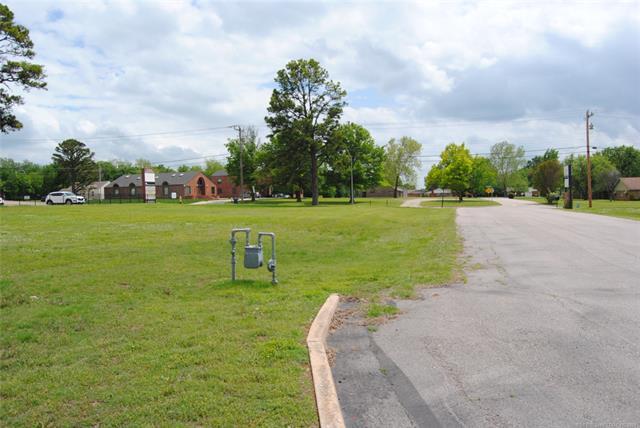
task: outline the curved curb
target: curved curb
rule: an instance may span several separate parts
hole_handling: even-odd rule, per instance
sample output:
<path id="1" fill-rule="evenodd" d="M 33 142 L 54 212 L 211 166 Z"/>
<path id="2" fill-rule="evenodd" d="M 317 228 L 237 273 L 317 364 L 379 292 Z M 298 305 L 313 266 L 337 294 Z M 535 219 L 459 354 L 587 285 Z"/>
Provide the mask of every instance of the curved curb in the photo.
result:
<path id="1" fill-rule="evenodd" d="M 339 302 L 339 294 L 331 294 L 327 299 L 313 321 L 307 339 L 312 376 L 320 427 L 325 428 L 334 427 L 338 428 L 345 427 L 344 421 L 326 351 L 326 339 L 332 319 Z"/>

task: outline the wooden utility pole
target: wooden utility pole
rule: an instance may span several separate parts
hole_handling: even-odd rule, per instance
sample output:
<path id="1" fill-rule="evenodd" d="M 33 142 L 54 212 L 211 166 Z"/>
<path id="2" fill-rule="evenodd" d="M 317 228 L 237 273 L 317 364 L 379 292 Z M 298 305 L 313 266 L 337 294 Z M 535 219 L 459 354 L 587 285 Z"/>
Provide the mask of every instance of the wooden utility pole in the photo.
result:
<path id="1" fill-rule="evenodd" d="M 244 200 L 244 196 L 243 173 L 243 145 L 242 130 L 242 126 L 238 125 L 235 128 L 238 130 L 239 136 L 240 160 L 239 158 L 240 176 L 240 189 L 241 195 L 240 199 L 242 203 Z"/>
<path id="2" fill-rule="evenodd" d="M 354 191 L 354 183 L 353 170 L 353 166 L 354 160 L 352 155 L 350 154 L 351 165 L 350 178 L 350 204 L 355 204 Z"/>
<path id="3" fill-rule="evenodd" d="M 585 117 L 586 125 L 586 136 L 587 158 L 587 184 L 588 200 L 589 208 L 592 208 L 592 186 L 591 171 L 590 148 L 590 143 L 589 138 L 590 130 L 593 129 L 593 124 L 589 124 L 589 120 L 594 114 L 587 109 Z"/>

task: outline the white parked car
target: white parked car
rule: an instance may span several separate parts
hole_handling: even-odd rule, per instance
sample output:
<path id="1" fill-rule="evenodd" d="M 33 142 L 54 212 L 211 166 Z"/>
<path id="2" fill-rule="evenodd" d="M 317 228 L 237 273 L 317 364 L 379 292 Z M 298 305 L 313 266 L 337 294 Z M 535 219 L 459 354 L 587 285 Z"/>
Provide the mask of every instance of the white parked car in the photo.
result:
<path id="1" fill-rule="evenodd" d="M 1 196 L 0 199 L 0 206 L 4 205 L 4 200 Z"/>
<path id="2" fill-rule="evenodd" d="M 48 194 L 44 202 L 49 205 L 56 204 L 84 204 L 85 200 L 83 196 L 75 195 L 74 193 L 65 191 L 60 191 L 56 192 L 52 192 Z"/>

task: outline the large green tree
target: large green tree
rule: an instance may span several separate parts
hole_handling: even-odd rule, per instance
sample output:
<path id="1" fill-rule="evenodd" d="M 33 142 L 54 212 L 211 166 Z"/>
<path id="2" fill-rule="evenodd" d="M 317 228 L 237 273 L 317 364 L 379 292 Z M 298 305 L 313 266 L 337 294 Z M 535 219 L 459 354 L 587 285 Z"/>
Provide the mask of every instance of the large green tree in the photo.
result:
<path id="1" fill-rule="evenodd" d="M 298 202 L 302 202 L 302 196 L 305 189 L 308 189 L 311 181 L 310 174 L 310 161 L 309 157 L 305 152 L 299 151 L 291 151 L 291 147 L 294 146 L 294 142 L 290 141 L 291 134 L 285 133 L 270 136 L 269 142 L 262 144 L 257 156 L 258 169 L 256 173 L 258 181 L 271 184 L 278 191 L 283 191 L 287 193 L 293 191 Z"/>
<path id="2" fill-rule="evenodd" d="M 536 166 L 532 177 L 533 186 L 537 188 L 542 196 L 546 196 L 555 191 L 561 186 L 563 177 L 563 167 L 557 159 L 550 159 L 541 162 Z"/>
<path id="3" fill-rule="evenodd" d="M 464 143 L 458 145 L 454 143 L 450 143 L 445 148 L 441 154 L 441 159 L 437 167 L 440 171 L 439 178 L 439 183 L 441 187 L 451 189 L 454 194 L 458 196 L 459 200 L 462 201 L 464 194 L 470 187 L 473 168 L 473 160 L 469 151 L 466 147 Z"/>
<path id="4" fill-rule="evenodd" d="M 71 187 L 73 192 L 77 193 L 86 187 L 91 182 L 97 180 L 97 170 L 95 162 L 93 160 L 94 153 L 83 143 L 74 139 L 67 139 L 59 144 L 55 149 L 52 159 L 60 174 L 61 184 Z"/>
<path id="5" fill-rule="evenodd" d="M 416 178 L 416 169 L 420 167 L 420 162 L 417 156 L 421 153 L 421 144 L 414 139 L 406 136 L 402 136 L 399 141 L 392 139 L 388 142 L 385 148 L 384 177 L 394 188 L 394 198 L 397 198 L 397 188 L 401 185 L 415 186 Z"/>
<path id="6" fill-rule="evenodd" d="M 273 135 L 283 136 L 278 140 L 279 144 L 288 144 L 290 153 L 297 152 L 304 153 L 309 159 L 312 205 L 319 204 L 319 167 L 333 155 L 335 150 L 331 143 L 333 134 L 346 104 L 344 100 L 346 93 L 337 82 L 330 80 L 328 72 L 314 59 L 300 59 L 289 62 L 284 69 L 278 71 L 275 80 L 277 88 L 273 90 L 268 108 L 268 115 L 265 119 Z"/>
<path id="7" fill-rule="evenodd" d="M 15 91 L 28 91 L 32 89 L 46 89 L 44 69 L 42 65 L 34 64 L 28 61 L 35 56 L 34 45 L 29 36 L 29 30 L 23 26 L 15 23 L 13 13 L 5 4 L 0 4 L 0 132 L 6 133 L 20 129 L 24 126 L 13 113 L 13 107 L 24 103 L 24 99 Z"/>
<path id="8" fill-rule="evenodd" d="M 433 164 L 428 173 L 425 177 L 425 189 L 432 191 L 440 187 L 441 187 L 442 175 L 442 170 L 440 164 Z"/>
<path id="9" fill-rule="evenodd" d="M 610 177 L 618 172 L 615 166 L 602 154 L 598 154 L 591 157 L 592 191 L 596 197 L 608 197 L 612 189 L 610 189 Z M 572 164 L 572 189 L 575 198 L 587 199 L 587 163 L 585 155 L 573 156 L 573 155 L 565 159 L 564 164 Z"/>
<path id="10" fill-rule="evenodd" d="M 507 141 L 503 141 L 492 146 L 490 152 L 490 160 L 497 173 L 497 180 L 499 189 L 506 195 L 509 188 L 522 187 L 522 174 L 520 170 L 525 164 L 525 152 L 523 147 L 517 147 Z"/>
<path id="11" fill-rule="evenodd" d="M 494 188 L 497 183 L 497 173 L 489 159 L 481 156 L 475 156 L 473 159 L 472 170 L 469 187 L 469 191 L 476 196 L 480 195 L 484 195 L 487 188 Z"/>
<path id="12" fill-rule="evenodd" d="M 632 146 L 619 146 L 617 147 L 610 147 L 606 148 L 602 151 L 602 155 L 610 161 L 620 173 L 622 177 L 640 177 L 640 150 Z"/>
<path id="13" fill-rule="evenodd" d="M 525 168 L 529 184 L 533 186 L 533 177 L 535 173 L 536 169 L 538 165 L 545 161 L 552 160 L 559 161 L 559 154 L 558 150 L 554 149 L 547 149 L 543 155 L 534 156 L 534 157 L 527 161 Z"/>
<path id="14" fill-rule="evenodd" d="M 257 176 L 258 162 L 259 142 L 256 128 L 252 127 L 243 127 L 240 133 L 240 137 L 235 139 L 229 139 L 226 145 L 227 150 L 229 154 L 227 158 L 226 170 L 238 187 L 241 183 L 241 171 L 242 173 L 242 180 L 244 187 L 250 191 L 252 201 L 255 201 L 255 187 L 257 184 L 258 174 Z M 242 172 L 240 167 L 242 158 Z M 240 192 L 244 192 L 243 188 Z"/>
<path id="15" fill-rule="evenodd" d="M 335 158 L 331 162 L 333 171 L 337 173 L 343 182 L 349 181 L 353 178 L 354 191 L 362 191 L 377 186 L 382 179 L 383 162 L 385 157 L 384 148 L 376 145 L 373 138 L 367 129 L 360 125 L 353 123 L 348 123 L 339 126 L 334 133 L 335 144 L 337 149 Z M 354 203 L 354 195 L 350 193 L 350 202 Z"/>

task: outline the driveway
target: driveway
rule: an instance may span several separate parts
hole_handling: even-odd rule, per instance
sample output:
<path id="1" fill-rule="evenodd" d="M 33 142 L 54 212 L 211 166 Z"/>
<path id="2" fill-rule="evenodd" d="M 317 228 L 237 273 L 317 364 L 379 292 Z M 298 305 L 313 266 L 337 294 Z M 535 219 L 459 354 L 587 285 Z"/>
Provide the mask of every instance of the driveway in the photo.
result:
<path id="1" fill-rule="evenodd" d="M 423 291 L 423 300 L 397 302 L 404 314 L 371 333 L 356 322 L 347 323 L 329 339 L 337 351 L 334 375 L 347 422 L 351 426 L 596 426 L 640 423 L 640 222 L 596 215 L 577 213 L 522 201 L 500 199 L 500 207 L 459 208 L 456 219 L 465 244 L 467 283 Z"/>

